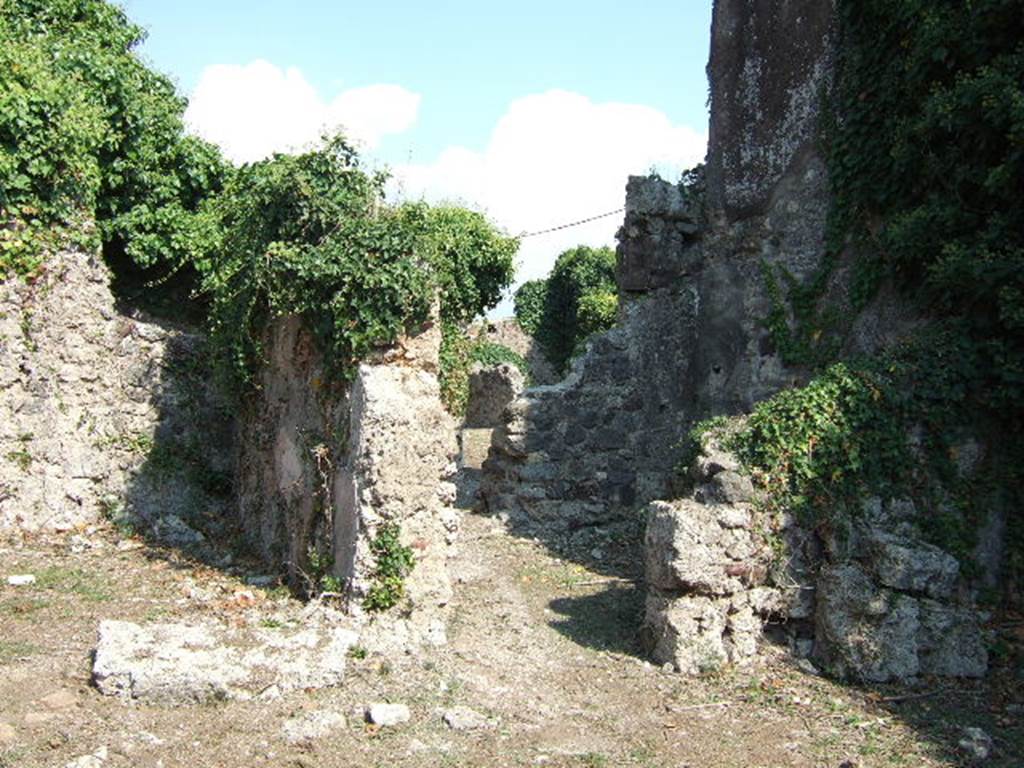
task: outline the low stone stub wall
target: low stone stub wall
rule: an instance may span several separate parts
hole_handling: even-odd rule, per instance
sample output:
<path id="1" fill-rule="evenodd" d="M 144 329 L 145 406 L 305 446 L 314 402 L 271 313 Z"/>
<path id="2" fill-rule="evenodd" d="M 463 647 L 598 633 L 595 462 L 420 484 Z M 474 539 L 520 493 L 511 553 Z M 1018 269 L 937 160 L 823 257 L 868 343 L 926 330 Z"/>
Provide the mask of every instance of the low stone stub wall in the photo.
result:
<path id="1" fill-rule="evenodd" d="M 823 539 L 797 524 L 790 514 L 771 519 L 761 509 L 754 486 L 731 455 L 712 443 L 691 467 L 696 487 L 689 496 L 672 502 L 656 501 L 649 506 L 645 547 L 647 598 L 644 633 L 655 660 L 694 675 L 731 663 L 741 663 L 755 654 L 765 626 L 772 623 L 786 632 L 792 653 L 811 660 L 835 676 L 870 682 L 907 681 L 921 675 L 979 677 L 987 670 L 987 653 L 982 621 L 955 557 L 926 542 L 916 524 L 919 514 L 910 501 L 868 498 L 860 515 L 842 532 Z"/>
<path id="2" fill-rule="evenodd" d="M 463 423 L 464 428 L 493 428 L 501 425 L 504 409 L 524 391 L 526 382 L 524 374 L 515 365 L 508 363 L 486 366 L 476 362 L 470 370 L 468 384 L 469 394 L 467 408 Z"/>
<path id="3" fill-rule="evenodd" d="M 445 561 L 458 524 L 453 507 L 456 442 L 454 423 L 441 404 L 437 375 L 440 328 L 434 323 L 360 365 L 351 384 L 331 383 L 311 336 L 297 318 L 286 318 L 272 324 L 267 341 L 269 361 L 260 374 L 258 393 L 248 402 L 241 421 L 239 513 L 248 536 L 270 565 L 287 573 L 294 588 L 315 592 L 323 575 L 335 576 L 343 587 L 350 611 L 360 613 L 360 602 L 373 583 L 376 564 L 370 544 L 383 522 L 399 524 L 402 544 L 413 549 L 417 563 L 406 581 L 406 595 L 415 607 L 433 607 L 446 603 L 450 593 Z"/>
<path id="4" fill-rule="evenodd" d="M 599 518 L 610 510 L 651 500 L 667 492 L 684 424 L 676 416 L 684 400 L 679 381 L 670 376 L 673 369 L 662 356 L 693 333 L 693 294 L 668 292 L 656 301 L 641 301 L 627 309 L 627 318 L 620 327 L 591 339 L 587 352 L 575 361 L 568 377 L 555 385 L 528 389 L 505 409 L 506 423 L 495 430 L 490 453 L 482 468 L 481 501 L 491 513 L 525 517 L 534 522 L 561 528 Z M 665 373 L 638 378 L 638 371 Z"/>

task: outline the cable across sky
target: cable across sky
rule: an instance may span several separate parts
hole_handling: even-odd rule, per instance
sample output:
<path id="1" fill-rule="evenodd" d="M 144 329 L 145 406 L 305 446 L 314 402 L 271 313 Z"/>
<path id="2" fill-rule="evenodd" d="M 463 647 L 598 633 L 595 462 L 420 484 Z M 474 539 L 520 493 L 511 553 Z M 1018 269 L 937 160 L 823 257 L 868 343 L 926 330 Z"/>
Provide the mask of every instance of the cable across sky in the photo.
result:
<path id="1" fill-rule="evenodd" d="M 527 233 L 522 233 L 517 236 L 520 239 L 524 239 L 567 229 L 619 214 L 624 212 L 624 207 L 619 209 L 580 220 L 564 224 L 546 229 Z"/>

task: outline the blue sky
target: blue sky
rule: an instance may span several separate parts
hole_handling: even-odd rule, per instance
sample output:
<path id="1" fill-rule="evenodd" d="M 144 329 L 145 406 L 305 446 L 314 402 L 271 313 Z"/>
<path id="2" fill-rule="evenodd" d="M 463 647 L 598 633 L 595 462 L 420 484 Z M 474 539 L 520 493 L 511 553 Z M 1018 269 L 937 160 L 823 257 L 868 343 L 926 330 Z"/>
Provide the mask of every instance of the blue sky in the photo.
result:
<path id="1" fill-rule="evenodd" d="M 621 207 L 626 176 L 655 169 L 669 177 L 703 157 L 707 126 L 705 68 L 709 40 L 711 0 L 653 0 L 631 4 L 606 0 L 485 4 L 460 0 L 428 3 L 272 2 L 230 0 L 124 0 L 128 15 L 150 31 L 142 53 L 194 99 L 187 118 L 192 130 L 221 144 L 235 161 L 252 160 L 276 150 L 302 147 L 324 128 L 340 125 L 359 140 L 372 164 L 385 164 L 394 171 L 393 195 L 400 198 L 452 199 L 485 211 L 512 233 L 536 230 Z M 611 244 L 620 219 L 611 218 L 554 237 L 530 239 L 521 252 L 521 279 L 544 275 L 560 250 L 578 243 Z"/>

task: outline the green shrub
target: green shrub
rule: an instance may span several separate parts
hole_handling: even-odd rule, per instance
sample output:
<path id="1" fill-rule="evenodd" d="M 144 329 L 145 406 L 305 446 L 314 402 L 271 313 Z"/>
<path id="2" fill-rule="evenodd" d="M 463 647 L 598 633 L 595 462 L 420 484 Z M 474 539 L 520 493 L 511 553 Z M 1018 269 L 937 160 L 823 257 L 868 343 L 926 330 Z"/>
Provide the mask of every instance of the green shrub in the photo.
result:
<path id="1" fill-rule="evenodd" d="M 547 281 L 542 278 L 525 282 L 516 290 L 514 297 L 514 315 L 520 327 L 531 336 L 536 334 L 542 322 L 546 300 L 547 286 Z"/>
<path id="2" fill-rule="evenodd" d="M 404 220 L 414 223 L 418 237 L 419 252 L 433 271 L 440 290 L 441 314 L 446 321 L 465 325 L 497 304 L 514 276 L 514 258 L 519 246 L 518 240 L 503 235 L 480 213 L 448 205 L 429 207 L 424 204 L 403 206 L 402 213 Z"/>
<path id="3" fill-rule="evenodd" d="M 145 33 L 129 22 L 120 8 L 101 0 L 8 0 L 0 6 L 0 233 L 0 280 L 15 274 L 28 275 L 43 265 L 47 254 L 71 239 L 91 246 L 100 241 L 120 247 L 141 267 L 157 267 L 160 275 L 202 257 L 211 240 L 211 221 L 201 205 L 208 194 L 217 190 L 227 170 L 216 149 L 200 140 L 183 136 L 182 116 L 185 105 L 168 79 L 149 70 L 134 52 Z M 84 221 L 97 223 L 96 234 L 83 229 Z"/>
<path id="4" fill-rule="evenodd" d="M 613 291 L 599 289 L 586 292 L 579 297 L 577 311 L 577 335 L 580 339 L 577 343 L 577 349 L 585 339 L 594 334 L 610 329 L 616 322 L 618 311 L 618 295 Z"/>
<path id="5" fill-rule="evenodd" d="M 529 376 L 529 367 L 526 359 L 507 346 L 479 339 L 470 347 L 470 362 L 488 366 L 493 366 L 505 363 L 511 364 L 518 368 L 525 375 Z"/>
<path id="6" fill-rule="evenodd" d="M 561 253 L 547 280 L 524 283 L 516 293 L 516 317 L 521 327 L 533 334 L 558 372 L 564 373 L 572 357 L 578 353 L 588 336 L 613 327 L 617 314 L 617 300 L 615 278 L 615 255 L 611 248 L 579 246 Z"/>
<path id="7" fill-rule="evenodd" d="M 389 209 L 382 201 L 385 175 L 363 173 L 356 152 L 340 137 L 332 137 L 319 148 L 300 155 L 281 155 L 240 168 L 210 207 L 216 214 L 219 237 L 208 261 L 200 263 L 203 292 L 210 296 L 213 341 L 235 382 L 247 383 L 263 359 L 262 334 L 267 322 L 275 316 L 301 315 L 313 330 L 334 373 L 343 378 L 353 374 L 357 363 L 374 349 L 392 343 L 400 334 L 426 321 L 436 295 L 440 298 L 442 322 L 452 327 L 497 302 L 511 275 L 516 241 L 502 235 L 479 214 L 448 207 L 434 209 L 422 204 Z M 450 349 L 442 354 L 444 365 L 450 365 Z"/>

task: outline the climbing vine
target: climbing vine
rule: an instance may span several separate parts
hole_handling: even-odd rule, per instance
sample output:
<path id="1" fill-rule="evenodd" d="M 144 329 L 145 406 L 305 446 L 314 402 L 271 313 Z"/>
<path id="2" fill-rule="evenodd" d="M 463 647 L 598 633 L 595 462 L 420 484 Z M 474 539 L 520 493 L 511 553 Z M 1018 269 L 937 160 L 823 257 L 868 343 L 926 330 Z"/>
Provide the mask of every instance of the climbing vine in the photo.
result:
<path id="1" fill-rule="evenodd" d="M 1008 510 L 1021 507 L 1021 429 L 1024 416 L 1024 210 L 1018 202 L 1024 171 L 1024 3 L 1019 0 L 839 0 L 841 43 L 837 77 L 823 134 L 829 161 L 832 195 L 827 248 L 818 271 L 805 284 L 766 264 L 764 275 L 772 308 L 765 323 L 785 361 L 819 371 L 806 387 L 780 394 L 757 408 L 736 446 L 781 500 L 821 521 L 836 514 L 855 514 L 859 494 L 903 491 L 925 498 L 925 522 L 942 545 L 967 559 L 981 505 L 997 500 Z M 928 321 L 905 343 L 872 360 L 838 361 L 852 312 L 840 310 L 826 288 L 839 262 L 851 264 L 849 310 L 863 309 L 883 282 L 891 283 Z M 949 459 L 964 434 L 981 434 L 993 449 L 973 481 L 984 485 L 967 494 Z M 1022 573 L 1022 516 L 1010 521 L 1014 550 L 1011 567 Z M 941 480 L 941 492 L 926 482 L 926 476 Z"/>

